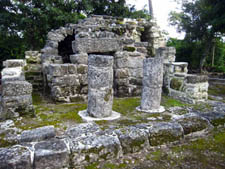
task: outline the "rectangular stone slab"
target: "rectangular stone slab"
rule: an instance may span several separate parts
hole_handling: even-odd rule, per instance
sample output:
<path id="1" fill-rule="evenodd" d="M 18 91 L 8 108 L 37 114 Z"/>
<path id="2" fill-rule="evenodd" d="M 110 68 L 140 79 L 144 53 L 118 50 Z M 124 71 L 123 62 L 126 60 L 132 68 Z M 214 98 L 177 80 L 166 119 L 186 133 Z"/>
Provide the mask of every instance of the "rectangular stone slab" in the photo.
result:
<path id="1" fill-rule="evenodd" d="M 72 42 L 72 46 L 74 54 L 75 53 L 101 53 L 114 52 L 119 50 L 120 49 L 120 45 L 117 39 L 111 38 L 98 39 L 92 38 L 94 39 L 84 38 L 77 38 L 76 40 Z"/>

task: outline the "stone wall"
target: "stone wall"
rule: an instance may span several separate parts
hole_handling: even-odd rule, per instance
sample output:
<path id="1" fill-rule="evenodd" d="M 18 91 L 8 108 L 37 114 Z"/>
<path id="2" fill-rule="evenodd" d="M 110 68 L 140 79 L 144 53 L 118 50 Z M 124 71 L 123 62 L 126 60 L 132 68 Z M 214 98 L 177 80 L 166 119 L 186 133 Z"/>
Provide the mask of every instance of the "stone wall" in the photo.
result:
<path id="1" fill-rule="evenodd" d="M 25 54 L 26 63 L 27 63 L 25 67 L 24 66 L 25 75 L 25 79 L 32 84 L 34 93 L 35 92 L 42 92 L 44 88 L 43 76 L 42 72 L 41 57 L 41 53 L 38 51 L 26 51 Z"/>
<path id="2" fill-rule="evenodd" d="M 174 62 L 175 60 L 175 52 L 176 52 L 174 48 L 160 48 L 158 53 L 162 55 L 164 55 L 164 92 L 168 93 L 171 96 L 179 100 L 192 104 L 194 104 L 198 102 L 204 101 L 208 99 L 208 77 L 204 75 L 196 75 L 188 74 L 188 63 L 186 62 Z"/>
<path id="3" fill-rule="evenodd" d="M 26 64 L 26 61 L 22 60 L 8 60 L 3 63 L 6 68 L 3 69 L 1 73 L 2 79 L 1 93 L 0 106 L 0 120 L 4 120 L 10 118 L 18 117 L 20 115 L 28 114 L 32 114 L 33 112 L 32 99 L 32 84 L 31 84 L 25 80 L 24 72 L 23 68 Z"/>
<path id="4" fill-rule="evenodd" d="M 42 63 L 46 86 L 50 87 L 51 95 L 56 101 L 65 101 L 80 100 L 81 98 L 86 99 L 87 91 L 87 59 L 89 54 L 111 55 L 114 56 L 114 94 L 117 96 L 139 96 L 141 93 L 143 60 L 149 56 L 153 56 L 155 48 L 165 45 L 162 37 L 156 24 L 142 19 L 138 20 L 123 19 L 106 16 L 92 16 L 81 21 L 75 25 L 67 25 L 66 27 L 53 31 L 48 34 L 48 39 L 46 45 L 42 51 Z M 59 44 L 66 39 L 66 37 L 71 35 L 75 37 L 72 43 L 71 41 L 73 53 L 70 56 L 69 63 L 62 62 L 65 60 L 64 56 L 59 56 L 60 51 Z M 64 69 L 70 69 L 67 67 L 73 67 L 74 73 L 65 73 Z M 53 75 L 52 69 L 56 72 L 60 72 L 60 75 Z M 59 82 L 61 80 L 66 78 L 66 82 L 63 84 Z M 76 82 L 74 81 L 74 77 L 76 78 Z"/>

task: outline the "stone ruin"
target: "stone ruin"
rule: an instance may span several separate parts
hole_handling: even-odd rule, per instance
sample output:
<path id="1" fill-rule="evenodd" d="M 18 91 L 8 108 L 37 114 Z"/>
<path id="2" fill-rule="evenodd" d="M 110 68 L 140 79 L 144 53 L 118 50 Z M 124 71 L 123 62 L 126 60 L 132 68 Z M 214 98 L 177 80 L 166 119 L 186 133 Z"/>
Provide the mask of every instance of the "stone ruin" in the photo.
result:
<path id="1" fill-rule="evenodd" d="M 139 96 L 142 94 L 141 110 L 151 109 L 153 110 L 160 109 L 161 91 L 161 86 L 163 85 L 163 90 L 169 95 L 177 99 L 190 103 L 198 103 L 196 102 L 207 100 L 208 80 L 206 76 L 200 76 L 187 74 L 187 70 L 188 63 L 184 62 L 175 62 L 175 56 L 176 50 L 172 47 L 165 47 L 165 42 L 156 24 L 142 19 L 136 20 L 116 18 L 105 16 L 93 16 L 80 21 L 78 24 L 70 24 L 48 33 L 45 47 L 41 50 L 41 54 L 37 51 L 26 51 L 26 61 L 12 60 L 7 60 L 4 64 L 6 68 L 2 72 L 2 97 L 1 106 L 2 112 L 6 112 L 12 108 L 6 108 L 9 103 L 5 103 L 7 97 L 12 97 L 17 100 L 13 105 L 17 107 L 13 111 L 18 108 L 27 109 L 28 105 L 32 105 L 31 97 L 32 83 L 34 91 L 44 91 L 45 94 L 50 95 L 53 100 L 61 102 L 71 102 L 83 100 L 87 100 L 87 96 L 94 97 L 94 94 L 101 96 L 100 92 L 92 92 L 98 84 L 98 80 L 92 79 L 93 72 L 87 69 L 94 67 L 87 64 L 89 56 L 96 56 L 103 57 L 107 55 L 112 57 L 112 63 L 111 67 L 105 67 L 110 73 L 110 77 L 103 76 L 110 81 L 113 92 L 109 95 L 110 106 L 113 94 L 118 97 Z M 10 84 L 9 80 L 4 80 L 8 72 L 14 81 L 16 75 L 18 84 Z M 14 94 L 5 92 L 10 86 L 15 92 Z M 88 110 L 92 116 L 99 116 L 93 114 L 91 109 L 95 107 L 88 106 Z M 24 87 L 28 90 L 20 92 L 13 89 L 25 88 Z M 102 117 L 111 113 L 106 109 Z M 17 75 L 11 73 L 14 69 Z M 103 102 L 99 100 L 102 103 L 98 106 L 103 106 Z M 163 60 L 163 70 L 162 67 L 161 60 Z M 5 113 L 1 113 L 1 116 L 5 116 Z M 90 85 L 88 86 L 92 82 L 97 84 Z M 91 76 L 88 78 L 88 71 Z M 107 74 L 107 70 L 103 73 Z M 162 82 L 162 74 L 163 76 L 163 84 Z M 88 102 L 91 104 L 90 98 Z"/>
<path id="2" fill-rule="evenodd" d="M 175 49 L 171 47 L 165 47 L 165 43 L 155 23 L 142 20 L 131 20 L 101 16 L 92 16 L 81 21 L 77 24 L 71 24 L 48 33 L 48 38 L 45 46 L 41 52 L 35 51 L 26 51 L 26 60 L 8 60 L 3 63 L 5 67 L 2 72 L 2 79 L 0 120 L 16 117 L 25 112 L 32 115 L 33 111 L 32 100 L 32 90 L 36 92 L 43 92 L 54 100 L 60 102 L 73 102 L 87 99 L 88 105 L 87 109 L 78 113 L 86 122 L 94 119 L 111 120 L 121 117 L 118 113 L 112 111 L 113 97 L 141 96 L 141 105 L 136 109 L 150 113 L 161 112 L 165 109 L 160 106 L 162 89 L 171 96 L 189 103 L 196 103 L 207 99 L 208 82 L 207 77 L 187 74 L 187 62 L 175 62 Z M 56 137 L 56 132 L 54 126 L 47 126 L 30 130 L 23 130 L 15 139 L 19 145 L 7 148 L 0 148 L 0 168 L 12 167 L 17 168 L 60 168 L 72 168 L 101 160 L 107 160 L 121 157 L 125 154 L 134 153 L 152 146 L 157 146 L 167 143 L 164 137 L 169 138 L 169 142 L 177 141 L 191 133 L 212 127 L 207 118 L 192 113 L 182 115 L 175 115 L 170 122 L 143 123 L 133 126 L 127 126 L 123 128 L 111 128 L 104 130 L 95 123 L 84 123 L 69 127 L 60 137 Z"/>

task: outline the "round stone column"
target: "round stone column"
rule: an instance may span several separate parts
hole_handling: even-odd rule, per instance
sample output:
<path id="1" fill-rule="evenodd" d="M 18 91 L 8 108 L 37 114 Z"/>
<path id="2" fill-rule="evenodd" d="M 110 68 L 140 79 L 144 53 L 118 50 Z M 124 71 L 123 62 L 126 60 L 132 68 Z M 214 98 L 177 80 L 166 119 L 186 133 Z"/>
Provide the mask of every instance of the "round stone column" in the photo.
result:
<path id="1" fill-rule="evenodd" d="M 97 118 L 101 118 L 110 116 L 112 114 L 113 94 L 113 56 L 103 55 L 89 55 L 88 58 L 88 104 L 87 113 L 91 116 Z"/>
<path id="2" fill-rule="evenodd" d="M 147 58 L 144 60 L 143 67 L 143 79 L 142 84 L 143 82 L 142 90 L 141 105 L 139 108 L 142 110 L 140 111 L 153 112 L 160 112 L 164 111 L 164 108 L 160 106 L 161 101 L 161 97 L 163 80 L 163 57 L 156 57 L 154 58 Z"/>

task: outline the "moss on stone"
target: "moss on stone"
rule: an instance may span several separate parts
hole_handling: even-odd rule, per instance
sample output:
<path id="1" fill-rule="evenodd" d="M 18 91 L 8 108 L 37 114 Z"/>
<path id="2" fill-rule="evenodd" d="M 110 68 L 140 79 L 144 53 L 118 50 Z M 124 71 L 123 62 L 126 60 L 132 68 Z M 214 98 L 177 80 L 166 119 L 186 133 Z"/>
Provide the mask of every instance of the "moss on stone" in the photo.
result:
<path id="1" fill-rule="evenodd" d="M 104 99 L 107 103 L 109 101 L 112 95 L 112 89 L 109 89 L 105 95 Z"/>
<path id="2" fill-rule="evenodd" d="M 161 105 L 167 107 L 167 108 L 177 106 L 181 107 L 186 106 L 188 105 L 186 104 L 181 102 L 168 96 L 163 96 L 162 98 Z"/>
<path id="3" fill-rule="evenodd" d="M 112 31 L 113 32 L 120 36 L 122 36 L 126 31 L 126 29 L 124 28 L 120 28 L 116 27 L 118 28 L 113 28 Z"/>
<path id="4" fill-rule="evenodd" d="M 125 116 L 136 110 L 136 107 L 140 105 L 140 98 L 133 97 L 131 98 L 115 98 L 113 104 L 113 110 L 120 113 Z"/>
<path id="5" fill-rule="evenodd" d="M 131 46 L 124 46 L 123 50 L 130 52 L 133 52 L 137 49 L 135 47 Z"/>
<path id="6" fill-rule="evenodd" d="M 177 78 L 173 78 L 170 83 L 170 86 L 172 89 L 180 91 L 183 84 L 182 80 Z"/>
<path id="7" fill-rule="evenodd" d="M 13 140 L 10 141 L 6 140 L 6 134 L 5 133 L 1 133 L 0 136 L 0 148 L 5 147 L 13 146 L 13 145 L 17 144 L 17 142 Z"/>

